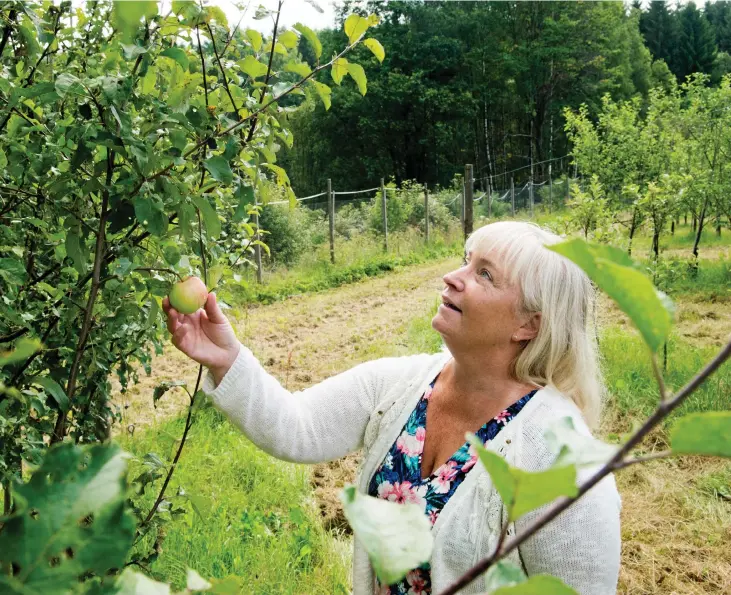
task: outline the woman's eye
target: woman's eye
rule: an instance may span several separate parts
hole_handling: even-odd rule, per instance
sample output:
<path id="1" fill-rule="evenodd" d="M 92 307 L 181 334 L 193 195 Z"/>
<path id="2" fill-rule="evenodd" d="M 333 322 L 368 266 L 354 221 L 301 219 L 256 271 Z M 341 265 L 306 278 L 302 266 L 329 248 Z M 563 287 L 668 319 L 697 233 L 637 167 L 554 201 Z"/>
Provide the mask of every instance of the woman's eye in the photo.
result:
<path id="1" fill-rule="evenodd" d="M 487 269 L 481 269 L 479 274 L 489 279 L 490 280 L 492 279 L 491 275 Z"/>

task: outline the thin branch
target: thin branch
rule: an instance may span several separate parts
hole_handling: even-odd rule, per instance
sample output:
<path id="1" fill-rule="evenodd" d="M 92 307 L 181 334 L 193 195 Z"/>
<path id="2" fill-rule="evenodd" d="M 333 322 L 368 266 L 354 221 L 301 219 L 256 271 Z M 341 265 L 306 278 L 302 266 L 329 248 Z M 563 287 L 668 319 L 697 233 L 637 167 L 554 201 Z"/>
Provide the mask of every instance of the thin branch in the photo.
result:
<path id="1" fill-rule="evenodd" d="M 95 248 L 95 256 L 92 277 L 92 284 L 84 313 L 84 317 L 66 389 L 66 394 L 71 404 L 75 396 L 77 378 L 92 322 L 93 310 L 100 287 L 101 269 L 106 249 L 105 231 L 108 214 L 109 197 L 114 167 L 114 151 L 107 151 L 107 170 L 105 187 L 102 193 L 102 199 L 101 212 Z M 65 435 L 66 415 L 63 411 L 59 411 L 51 442 L 52 444 L 62 441 Z"/>
<path id="2" fill-rule="evenodd" d="M 277 14 L 275 21 L 271 43 L 271 47 L 264 85 L 261 90 L 261 94 L 259 104 L 263 103 L 269 83 L 270 79 L 277 35 L 278 30 L 278 26 L 283 0 L 279 0 Z M 246 140 L 247 145 L 251 141 L 257 124 L 258 118 L 254 118 L 251 124 Z"/>
<path id="3" fill-rule="evenodd" d="M 156 500 L 146 517 L 138 527 L 138 534 L 140 529 L 148 524 L 156 512 L 165 495 L 166 490 L 178 463 L 190 429 L 192 425 L 192 415 L 195 402 L 195 396 L 199 390 L 200 384 L 202 378 L 203 366 L 199 364 L 199 370 L 194 392 L 188 410 L 184 431 L 179 444 L 176 454 L 172 463 L 168 469 L 167 475 Z"/>
<path id="4" fill-rule="evenodd" d="M 208 97 L 208 90 L 206 74 L 205 62 L 202 50 L 202 47 L 200 37 L 200 31 L 199 26 L 196 26 L 196 33 L 198 44 L 198 48 L 202 66 L 203 83 L 205 96 L 205 104 L 207 109 L 209 104 Z"/>
<path id="5" fill-rule="evenodd" d="M 505 542 L 502 548 L 496 550 L 468 571 L 438 595 L 455 595 L 479 576 L 489 569 L 494 563 L 519 546 L 585 494 L 605 477 L 614 471 L 623 468 L 626 457 L 632 449 L 640 443 L 649 432 L 678 407 L 712 374 L 731 356 L 731 341 L 729 341 L 711 361 L 671 399 L 660 403 L 655 411 L 602 468 L 579 487 L 576 497 L 561 497 L 539 517 L 522 531 Z"/>
<path id="6" fill-rule="evenodd" d="M 132 270 L 136 271 L 159 272 L 165 272 L 176 276 L 180 280 L 182 280 L 180 274 L 173 270 L 169 268 L 147 267 L 137 267 Z"/>
<path id="7" fill-rule="evenodd" d="M 8 16 L 8 21 L 6 25 L 3 30 L 2 40 L 0 40 L 0 58 L 7 43 L 10 38 L 12 27 L 11 23 L 15 20 L 17 14 L 16 10 L 11 10 Z"/>
<path id="8" fill-rule="evenodd" d="M 238 108 L 230 90 L 228 79 L 225 69 L 221 62 L 221 58 L 217 50 L 215 39 L 212 29 L 209 23 L 206 24 L 209 34 L 211 38 L 212 46 L 215 58 L 222 75 L 224 87 L 227 94 L 236 114 L 239 115 L 239 108 Z"/>
<path id="9" fill-rule="evenodd" d="M 665 459 L 670 457 L 674 454 L 670 449 L 633 457 L 629 457 L 614 466 L 614 470 L 618 470 L 623 469 L 635 464 L 647 462 L 653 460 Z"/>

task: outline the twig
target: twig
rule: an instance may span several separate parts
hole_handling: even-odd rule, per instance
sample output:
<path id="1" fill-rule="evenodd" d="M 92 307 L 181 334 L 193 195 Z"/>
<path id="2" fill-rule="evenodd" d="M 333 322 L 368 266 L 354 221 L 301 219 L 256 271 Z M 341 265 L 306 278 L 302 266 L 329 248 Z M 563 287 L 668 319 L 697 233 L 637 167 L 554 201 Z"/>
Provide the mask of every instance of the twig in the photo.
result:
<path id="1" fill-rule="evenodd" d="M 656 355 L 653 352 L 651 359 L 653 371 L 659 388 L 661 402 L 665 402 L 668 397 L 663 376 L 659 368 Z"/>
<path id="2" fill-rule="evenodd" d="M 202 66 L 203 83 L 205 96 L 205 104 L 207 108 L 209 104 L 208 97 L 208 90 L 206 74 L 205 62 L 202 50 L 202 47 L 200 39 L 199 26 L 196 26 L 196 32 L 198 44 L 198 48 Z"/>
<path id="3" fill-rule="evenodd" d="M 615 464 L 614 470 L 618 470 L 623 469 L 635 464 L 640 463 L 667 458 L 673 456 L 673 452 L 670 450 L 665 450 L 634 457 L 628 457 L 616 465 Z"/>
<path id="4" fill-rule="evenodd" d="M 133 271 L 161 272 L 164 272 L 175 275 L 179 280 L 182 280 L 182 276 L 174 270 L 169 268 L 149 267 L 137 267 Z"/>
<path id="5" fill-rule="evenodd" d="M 455 595 L 479 576 L 489 569 L 494 563 L 519 546 L 585 494 L 607 475 L 625 466 L 625 457 L 647 434 L 681 404 L 712 374 L 731 356 L 731 341 L 729 341 L 711 361 L 670 400 L 666 400 L 660 403 L 655 411 L 645 422 L 601 469 L 580 486 L 575 497 L 561 497 L 532 523 L 522 531 L 505 542 L 502 548 L 496 550 L 468 571 L 438 595 Z"/>
<path id="6" fill-rule="evenodd" d="M 8 21 L 6 25 L 3 30 L 3 34 L 2 39 L 0 42 L 0 58 L 10 37 L 12 29 L 11 23 L 15 20 L 16 16 L 16 10 L 10 10 L 8 17 Z"/>
<path id="7" fill-rule="evenodd" d="M 263 104 L 270 78 L 277 35 L 278 30 L 278 26 L 283 0 L 279 0 L 278 4 L 277 15 L 275 21 L 271 43 L 271 47 L 266 75 L 264 85 L 261 90 L 261 94 L 259 104 Z M 246 140 L 247 145 L 251 140 L 255 130 L 258 118 L 253 118 Z"/>

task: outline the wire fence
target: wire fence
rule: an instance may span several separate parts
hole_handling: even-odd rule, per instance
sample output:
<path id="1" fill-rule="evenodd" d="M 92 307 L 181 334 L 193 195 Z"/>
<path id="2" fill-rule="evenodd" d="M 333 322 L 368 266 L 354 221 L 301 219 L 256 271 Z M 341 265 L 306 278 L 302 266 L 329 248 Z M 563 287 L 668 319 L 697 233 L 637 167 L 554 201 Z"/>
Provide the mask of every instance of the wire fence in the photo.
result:
<path id="1" fill-rule="evenodd" d="M 572 188 L 579 188 L 580 179 L 571 177 L 549 178 L 539 181 L 529 179 L 522 186 L 515 188 L 514 177 L 505 175 L 525 169 L 521 168 L 501 174 L 476 178 L 472 175 L 472 164 L 465 167 L 465 174 L 461 192 L 454 194 L 448 190 L 441 190 L 431 194 L 426 186 L 410 183 L 401 188 L 386 186 L 382 179 L 380 186 L 353 190 L 333 190 L 331 180 L 327 180 L 327 189 L 318 193 L 295 199 L 297 203 L 313 211 L 323 211 L 328 224 L 331 263 L 336 263 L 335 240 L 336 217 L 349 205 L 358 210 L 348 212 L 349 217 L 367 217 L 369 221 L 360 223 L 373 227 L 383 235 L 383 249 L 388 252 L 388 236 L 393 224 L 389 220 L 389 215 L 399 214 L 406 203 L 412 214 L 418 211 L 426 243 L 430 241 L 430 229 L 439 224 L 439 215 L 443 218 L 445 209 L 451 217 L 458 218 L 465 238 L 471 233 L 475 217 L 497 218 L 504 216 L 515 216 L 520 209 L 533 217 L 536 206 L 549 211 L 570 198 Z M 261 250 L 259 245 L 255 245 L 258 270 L 257 279 L 261 282 Z M 475 184 L 479 181 L 489 181 L 487 188 L 475 197 Z M 279 200 L 260 205 L 263 209 L 272 206 L 290 204 L 289 200 Z M 540 162 L 533 166 L 552 161 L 564 160 L 566 156 Z M 255 218 L 256 229 L 259 225 L 258 214 Z"/>

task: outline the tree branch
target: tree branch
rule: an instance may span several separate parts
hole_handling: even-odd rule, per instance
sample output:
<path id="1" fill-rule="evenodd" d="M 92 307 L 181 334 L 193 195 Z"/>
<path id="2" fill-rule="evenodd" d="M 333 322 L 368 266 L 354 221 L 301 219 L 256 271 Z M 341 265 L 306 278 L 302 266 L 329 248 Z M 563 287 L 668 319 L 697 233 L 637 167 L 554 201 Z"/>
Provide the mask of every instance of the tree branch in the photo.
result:
<path id="1" fill-rule="evenodd" d="M 107 158 L 107 170 L 105 187 L 102 193 L 102 200 L 101 211 L 95 249 L 95 256 L 92 277 L 92 284 L 86 306 L 81 331 L 75 352 L 74 360 L 70 372 L 66 392 L 69 403 L 73 403 L 76 390 L 76 384 L 82 358 L 91 326 L 93 314 L 93 310 L 100 287 L 101 268 L 106 248 L 105 230 L 108 213 L 109 198 L 114 166 L 114 152 L 108 149 Z M 66 413 L 59 411 L 51 442 L 52 444 L 62 441 L 65 435 Z"/>
<path id="2" fill-rule="evenodd" d="M 660 403 L 655 411 L 605 465 L 579 487 L 577 496 L 571 498 L 565 497 L 560 498 L 532 523 L 522 531 L 505 542 L 502 548 L 497 549 L 488 557 L 478 563 L 439 595 L 455 595 L 479 576 L 489 569 L 494 563 L 519 546 L 569 507 L 609 474 L 633 463 L 634 459 L 625 459 L 631 450 L 643 440 L 645 436 L 682 403 L 712 374 L 731 356 L 731 341 L 729 341 L 711 361 L 670 400 L 666 400 Z M 638 457 L 637 463 L 648 458 Z"/>
<path id="3" fill-rule="evenodd" d="M 3 30 L 2 40 L 0 40 L 0 58 L 10 37 L 12 29 L 11 23 L 15 20 L 17 12 L 14 9 L 9 12 L 8 21 L 6 25 Z"/>
<path id="4" fill-rule="evenodd" d="M 275 21 L 271 43 L 271 47 L 267 70 L 264 86 L 261 90 L 261 94 L 259 104 L 263 103 L 269 83 L 270 79 L 277 34 L 279 21 L 283 0 L 279 0 L 277 14 Z M 246 140 L 247 145 L 251 140 L 255 130 L 258 119 L 256 116 L 252 121 Z"/>

